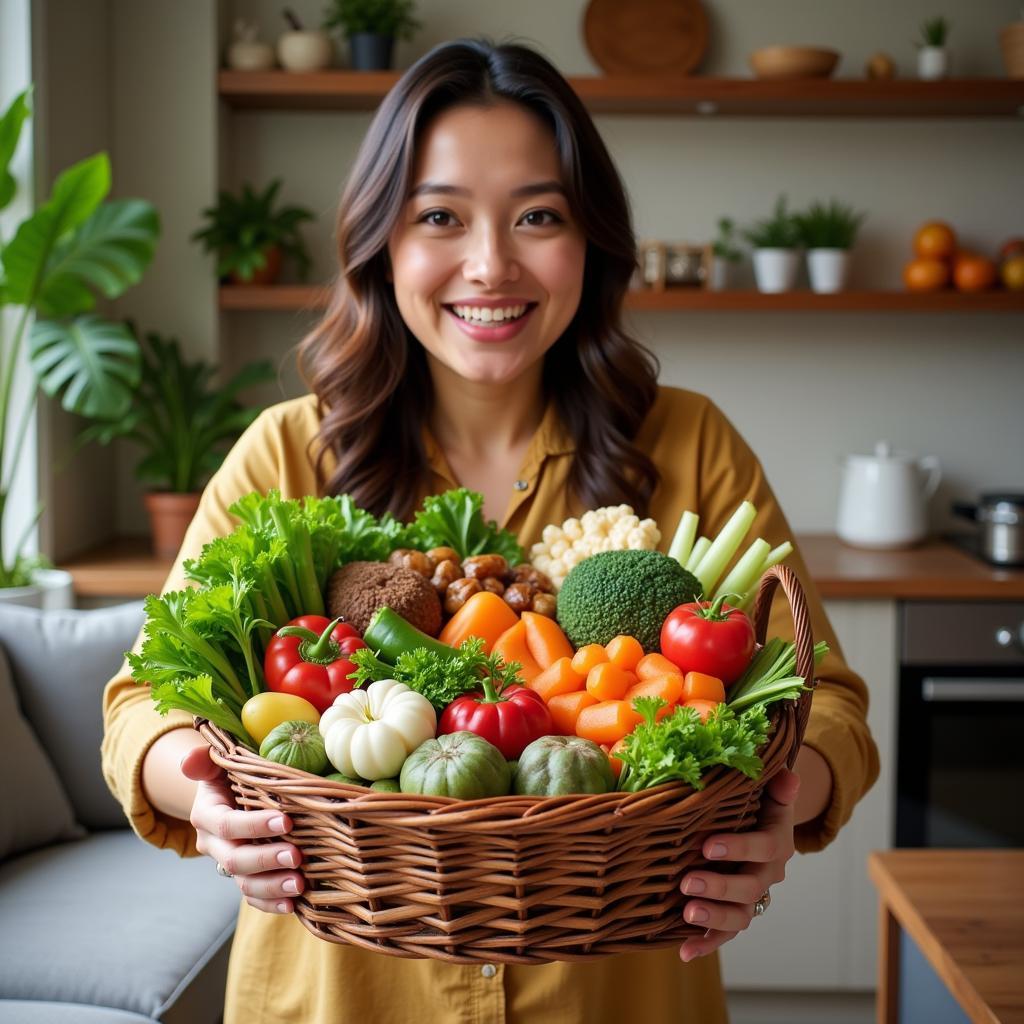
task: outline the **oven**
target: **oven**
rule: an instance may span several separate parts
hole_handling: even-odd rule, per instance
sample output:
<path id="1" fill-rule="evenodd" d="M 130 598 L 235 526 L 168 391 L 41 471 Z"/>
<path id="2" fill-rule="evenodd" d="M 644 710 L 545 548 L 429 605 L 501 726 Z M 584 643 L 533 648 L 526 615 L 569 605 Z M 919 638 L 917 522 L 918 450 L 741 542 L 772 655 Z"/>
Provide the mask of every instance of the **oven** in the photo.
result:
<path id="1" fill-rule="evenodd" d="M 895 845 L 901 847 L 1024 847 L 1024 602 L 943 602 L 913 601 L 902 605 L 901 646 L 897 733 L 897 774 Z"/>

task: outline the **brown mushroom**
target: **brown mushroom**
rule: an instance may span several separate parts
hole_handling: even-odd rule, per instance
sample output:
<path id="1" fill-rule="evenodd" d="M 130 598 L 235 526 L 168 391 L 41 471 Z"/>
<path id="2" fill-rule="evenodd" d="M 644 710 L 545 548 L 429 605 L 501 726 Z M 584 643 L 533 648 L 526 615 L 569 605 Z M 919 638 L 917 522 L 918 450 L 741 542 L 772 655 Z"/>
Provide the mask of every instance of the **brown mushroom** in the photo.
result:
<path id="1" fill-rule="evenodd" d="M 462 564 L 463 573 L 467 578 L 482 579 L 488 577 L 502 578 L 508 573 L 508 562 L 501 554 L 483 554 L 465 559 Z"/>
<path id="2" fill-rule="evenodd" d="M 430 549 L 425 553 L 435 569 L 442 562 L 450 560 L 454 562 L 458 565 L 461 560 L 459 553 L 450 547 L 443 546 Z"/>
<path id="3" fill-rule="evenodd" d="M 430 581 L 439 594 L 443 598 L 450 584 L 463 576 L 457 561 L 450 559 L 445 559 L 437 563 Z"/>
<path id="4" fill-rule="evenodd" d="M 496 577 L 491 576 L 480 580 L 483 589 L 499 596 L 503 595 L 505 591 L 505 585 L 501 580 Z"/>
<path id="5" fill-rule="evenodd" d="M 459 610 L 472 595 L 481 591 L 482 587 L 478 580 L 466 578 L 461 578 L 452 582 L 447 589 L 444 596 L 444 611 L 452 616 Z"/>
<path id="6" fill-rule="evenodd" d="M 510 569 L 513 582 L 531 584 L 536 590 L 548 593 L 554 593 L 554 585 L 548 576 L 528 563 L 522 563 Z"/>
<path id="7" fill-rule="evenodd" d="M 528 583 L 513 583 L 507 587 L 503 595 L 505 601 L 513 611 L 518 613 L 531 610 L 535 592 Z"/>
<path id="8" fill-rule="evenodd" d="M 430 578 L 433 568 L 426 554 L 414 549 L 399 548 L 392 552 L 388 560 L 389 564 L 398 566 L 417 573 L 422 576 Z"/>
<path id="9" fill-rule="evenodd" d="M 554 619 L 556 617 L 557 603 L 556 597 L 552 594 L 543 592 L 538 592 L 534 595 L 531 611 Z"/>

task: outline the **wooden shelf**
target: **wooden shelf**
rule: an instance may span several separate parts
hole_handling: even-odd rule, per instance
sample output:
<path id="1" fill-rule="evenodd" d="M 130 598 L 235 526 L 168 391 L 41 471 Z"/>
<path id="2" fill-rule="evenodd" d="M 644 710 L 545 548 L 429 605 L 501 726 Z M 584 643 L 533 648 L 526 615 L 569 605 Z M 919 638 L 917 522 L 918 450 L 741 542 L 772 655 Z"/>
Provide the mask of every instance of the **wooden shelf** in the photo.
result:
<path id="1" fill-rule="evenodd" d="M 804 290 L 773 294 L 737 290 L 717 292 L 694 289 L 672 289 L 661 292 L 633 290 L 626 294 L 626 308 L 639 311 L 744 312 L 857 312 L 978 313 L 983 312 L 1024 313 L 1024 293 L 998 290 L 973 294 L 950 291 L 919 293 L 896 291 L 849 291 L 831 295 L 823 295 Z M 323 286 L 278 285 L 274 286 L 225 286 L 220 288 L 220 307 L 225 310 L 318 312 L 325 308 L 329 289 Z"/>
<path id="2" fill-rule="evenodd" d="M 172 560 L 158 558 L 153 555 L 150 540 L 145 537 L 128 537 L 114 540 L 83 553 L 60 566 L 73 575 L 75 595 L 93 597 L 142 597 L 151 593 L 159 593 L 172 567 Z"/>
<path id="3" fill-rule="evenodd" d="M 997 78 L 964 78 L 939 81 L 835 79 L 776 81 L 741 78 L 578 76 L 568 80 L 592 113 L 686 116 L 928 118 L 933 117 L 1016 118 L 1024 116 L 1024 80 Z M 400 72 L 358 72 L 339 70 L 310 73 L 221 71 L 217 74 L 219 95 L 230 106 L 239 109 L 264 109 L 373 111 L 398 79 Z"/>

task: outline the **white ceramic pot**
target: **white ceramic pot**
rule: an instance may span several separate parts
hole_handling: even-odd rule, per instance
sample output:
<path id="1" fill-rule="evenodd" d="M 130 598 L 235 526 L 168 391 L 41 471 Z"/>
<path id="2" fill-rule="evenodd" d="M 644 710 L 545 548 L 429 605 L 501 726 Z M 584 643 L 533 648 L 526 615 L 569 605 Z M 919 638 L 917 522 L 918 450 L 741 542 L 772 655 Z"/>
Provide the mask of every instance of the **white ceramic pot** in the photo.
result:
<path id="1" fill-rule="evenodd" d="M 847 282 L 850 259 L 848 250 L 832 248 L 810 249 L 807 254 L 808 272 L 812 290 L 816 293 L 835 293 L 843 290 Z"/>
<path id="2" fill-rule="evenodd" d="M 330 37 L 324 32 L 312 30 L 290 31 L 282 34 L 278 41 L 277 52 L 278 60 L 284 69 L 291 72 L 311 72 L 321 70 L 331 66 L 334 56 L 333 44 Z"/>
<path id="3" fill-rule="evenodd" d="M 273 47 L 268 43 L 260 41 L 238 41 L 230 45 L 227 52 L 227 64 L 232 70 L 247 71 L 259 71 L 272 69 L 275 65 L 275 59 Z"/>
<path id="4" fill-rule="evenodd" d="M 761 293 L 778 293 L 792 290 L 796 283 L 800 262 L 800 253 L 793 249 L 762 248 L 753 250 L 754 271 L 758 289 Z"/>
<path id="5" fill-rule="evenodd" d="M 949 72 L 950 62 L 948 50 L 944 47 L 924 46 L 918 50 L 918 78 L 925 80 L 936 80 L 946 78 Z"/>
<path id="6" fill-rule="evenodd" d="M 66 610 L 74 607 L 73 577 L 68 571 L 53 569 L 37 569 L 32 573 L 33 583 L 27 587 L 9 588 L 0 588 L 0 602 L 9 603 L 48 610 Z"/>

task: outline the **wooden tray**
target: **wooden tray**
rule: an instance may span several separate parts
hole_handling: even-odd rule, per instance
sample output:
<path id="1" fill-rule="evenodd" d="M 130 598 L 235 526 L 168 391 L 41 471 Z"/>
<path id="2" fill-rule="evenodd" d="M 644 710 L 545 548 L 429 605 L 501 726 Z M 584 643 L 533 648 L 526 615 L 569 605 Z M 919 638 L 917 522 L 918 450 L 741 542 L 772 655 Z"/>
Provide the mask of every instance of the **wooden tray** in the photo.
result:
<path id="1" fill-rule="evenodd" d="M 698 67 L 706 51 L 708 43 L 708 17 L 700 0 L 590 0 L 584 16 L 584 36 L 587 47 L 596 64 L 607 74 L 628 75 L 688 75 Z"/>

